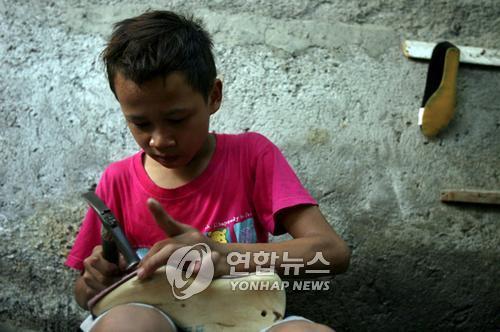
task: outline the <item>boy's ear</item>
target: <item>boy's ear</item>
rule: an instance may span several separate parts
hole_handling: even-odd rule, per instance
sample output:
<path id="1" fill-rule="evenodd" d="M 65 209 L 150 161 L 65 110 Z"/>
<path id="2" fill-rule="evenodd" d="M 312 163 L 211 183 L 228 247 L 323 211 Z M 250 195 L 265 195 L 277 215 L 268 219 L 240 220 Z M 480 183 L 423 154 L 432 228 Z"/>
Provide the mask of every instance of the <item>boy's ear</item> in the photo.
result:
<path id="1" fill-rule="evenodd" d="M 214 83 L 209 99 L 210 114 L 214 114 L 220 107 L 222 100 L 222 93 L 223 85 L 221 80 L 217 78 L 218 79 L 215 79 Z"/>

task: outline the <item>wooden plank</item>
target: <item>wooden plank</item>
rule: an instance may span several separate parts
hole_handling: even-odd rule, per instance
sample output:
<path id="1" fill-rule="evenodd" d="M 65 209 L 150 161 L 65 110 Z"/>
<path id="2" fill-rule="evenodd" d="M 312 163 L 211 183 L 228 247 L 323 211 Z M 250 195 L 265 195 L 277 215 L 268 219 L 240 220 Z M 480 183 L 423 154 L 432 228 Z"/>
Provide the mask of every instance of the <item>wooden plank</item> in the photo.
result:
<path id="1" fill-rule="evenodd" d="M 500 191 L 493 191 L 471 190 L 467 190 L 464 189 L 460 190 L 445 190 L 441 192 L 441 202 L 461 202 L 468 203 L 491 204 L 500 205 Z"/>
<path id="2" fill-rule="evenodd" d="M 500 50 L 466 46 L 455 45 L 460 49 L 460 62 L 474 64 L 492 66 L 500 66 Z M 410 40 L 405 40 L 402 44 L 403 53 L 407 58 L 426 59 L 430 59 L 434 48 L 437 43 L 433 43 Z"/>

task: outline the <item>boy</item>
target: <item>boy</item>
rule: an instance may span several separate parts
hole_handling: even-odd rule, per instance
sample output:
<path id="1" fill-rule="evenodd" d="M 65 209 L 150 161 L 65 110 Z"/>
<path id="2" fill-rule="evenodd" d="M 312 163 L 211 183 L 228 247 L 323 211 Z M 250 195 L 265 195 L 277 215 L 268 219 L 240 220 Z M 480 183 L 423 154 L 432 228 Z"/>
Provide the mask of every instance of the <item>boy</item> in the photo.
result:
<path id="1" fill-rule="evenodd" d="M 222 98 L 222 82 L 217 79 L 210 36 L 196 22 L 171 12 L 154 11 L 117 23 L 103 56 L 111 89 L 119 103 L 129 128 L 142 151 L 128 158 L 110 165 L 103 174 L 96 191 L 116 216 L 132 246 L 139 252 L 149 251 L 139 266 L 138 277 L 145 278 L 166 262 L 173 251 L 183 246 L 203 242 L 210 246 L 215 264 L 215 277 L 230 273 L 227 258 L 229 252 L 276 252 L 278 259 L 276 263 L 277 272 L 283 274 L 281 259 L 286 251 L 290 257 L 311 261 L 319 251 L 329 264 L 331 274 L 345 272 L 350 256 L 348 247 L 325 220 L 315 201 L 303 187 L 277 147 L 264 137 L 255 133 L 232 135 L 209 133 L 209 118 L 219 109 Z M 83 271 L 75 284 L 75 297 L 79 305 L 85 309 L 88 300 L 122 276 L 122 268 L 103 259 L 100 243 L 100 223 L 94 211 L 89 209 L 65 265 Z M 150 305 L 117 305 L 91 324 L 92 331 L 175 331 L 176 327 L 167 315 Z M 332 331 L 328 327 L 293 316 L 267 330 L 272 331 Z M 281 234 L 289 232 L 294 239 L 279 243 L 268 243 L 268 233 Z M 237 266 L 238 270 L 256 271 L 255 262 L 248 267 Z M 308 269 L 324 269 L 325 265 L 319 261 Z"/>

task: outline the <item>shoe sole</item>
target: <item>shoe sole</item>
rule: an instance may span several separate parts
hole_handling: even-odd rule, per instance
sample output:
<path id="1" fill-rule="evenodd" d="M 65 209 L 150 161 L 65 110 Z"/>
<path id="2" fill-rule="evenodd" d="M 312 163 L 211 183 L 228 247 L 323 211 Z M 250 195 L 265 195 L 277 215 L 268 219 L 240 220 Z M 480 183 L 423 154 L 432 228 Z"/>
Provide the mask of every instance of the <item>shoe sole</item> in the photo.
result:
<path id="1" fill-rule="evenodd" d="M 424 107 L 419 110 L 419 123 L 422 133 L 428 137 L 432 137 L 436 135 L 449 124 L 455 112 L 456 100 L 456 82 L 458 71 L 460 57 L 460 53 L 459 49 L 455 47 L 451 47 L 446 50 L 444 64 L 443 73 L 440 85 L 434 93 L 428 99 Z"/>
<path id="2" fill-rule="evenodd" d="M 242 277 L 225 277 L 214 279 L 208 287 L 201 292 L 183 300 L 176 299 L 172 293 L 173 287 L 168 283 L 164 267 L 159 269 L 147 280 L 139 281 L 134 272 L 92 299 L 89 303 L 90 310 L 93 315 L 97 316 L 118 305 L 129 303 L 142 303 L 152 305 L 166 313 L 178 325 L 185 329 L 194 330 L 203 326 L 203 331 L 225 331 L 238 332 L 257 331 L 284 318 L 286 302 L 286 296 L 281 279 L 277 274 L 265 275 L 250 274 Z M 280 289 L 245 290 L 232 286 L 231 282 L 268 285 L 279 285 Z"/>

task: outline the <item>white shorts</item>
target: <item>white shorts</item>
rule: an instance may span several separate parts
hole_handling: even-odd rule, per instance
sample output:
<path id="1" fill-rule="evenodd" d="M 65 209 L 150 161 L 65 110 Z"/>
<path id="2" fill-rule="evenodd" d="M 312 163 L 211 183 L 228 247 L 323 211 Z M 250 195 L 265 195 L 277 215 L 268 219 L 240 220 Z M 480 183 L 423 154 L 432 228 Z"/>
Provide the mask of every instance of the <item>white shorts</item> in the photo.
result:
<path id="1" fill-rule="evenodd" d="M 272 327 L 281 323 L 296 320 L 301 320 L 309 322 L 313 323 L 312 322 L 312 321 L 301 316 L 297 316 L 291 315 L 292 316 L 288 316 L 282 320 L 276 322 L 269 326 L 265 328 L 260 330 L 259 332 L 266 332 Z"/>
<path id="2" fill-rule="evenodd" d="M 91 314 L 81 323 L 80 328 L 83 332 L 89 332 L 101 318 L 107 314 L 107 311 L 93 319 Z M 155 309 L 157 311 L 162 314 L 169 323 L 174 331 L 178 331 L 177 327 L 169 316 L 159 309 L 151 305 L 140 303 L 129 303 L 126 305 L 132 305 Z M 312 321 L 301 316 L 288 316 L 282 320 L 276 322 L 269 326 L 265 328 L 260 330 L 259 332 L 266 332 L 272 327 L 281 323 L 296 320 L 302 320 L 312 322 Z"/>
<path id="3" fill-rule="evenodd" d="M 90 315 L 81 323 L 80 328 L 83 332 L 89 332 L 102 317 L 106 315 L 108 311 L 105 312 L 94 319 L 93 319 L 92 315 Z M 178 331 L 177 328 L 171 318 L 162 311 L 159 309 L 151 305 L 140 303 L 129 303 L 126 305 L 132 305 L 144 307 L 149 308 L 151 308 L 157 311 L 162 314 L 172 327 L 173 331 Z"/>

